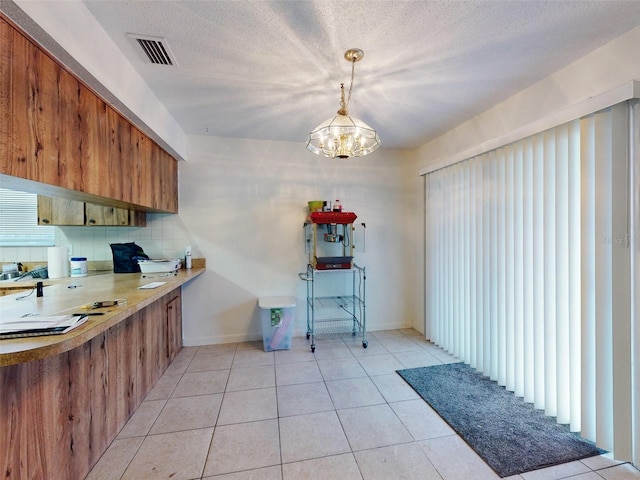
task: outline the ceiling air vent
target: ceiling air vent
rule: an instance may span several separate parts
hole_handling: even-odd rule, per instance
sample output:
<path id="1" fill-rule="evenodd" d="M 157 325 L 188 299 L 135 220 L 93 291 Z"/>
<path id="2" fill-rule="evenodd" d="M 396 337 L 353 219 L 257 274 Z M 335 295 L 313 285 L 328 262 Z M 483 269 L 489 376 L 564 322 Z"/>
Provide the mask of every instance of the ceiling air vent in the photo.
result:
<path id="1" fill-rule="evenodd" d="M 141 48 L 144 59 L 149 61 L 151 64 L 173 66 L 177 64 L 172 58 L 172 54 L 166 42 L 166 39 L 159 37 L 146 36 L 135 34 L 129 34 L 130 38 L 135 41 L 136 45 Z"/>

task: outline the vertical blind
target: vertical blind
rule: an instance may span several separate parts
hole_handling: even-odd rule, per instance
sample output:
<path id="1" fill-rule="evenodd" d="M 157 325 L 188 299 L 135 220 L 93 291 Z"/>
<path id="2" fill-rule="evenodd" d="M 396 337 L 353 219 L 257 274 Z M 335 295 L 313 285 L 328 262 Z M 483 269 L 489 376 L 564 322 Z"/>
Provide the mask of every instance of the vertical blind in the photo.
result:
<path id="1" fill-rule="evenodd" d="M 428 338 L 547 414 L 626 461 L 632 458 L 632 390 L 631 271 L 629 240 L 629 106 L 626 102 L 428 174 L 425 182 L 426 304 L 426 330 Z"/>
<path id="2" fill-rule="evenodd" d="M 637 100 L 631 103 L 630 128 L 631 134 L 630 138 L 629 187 L 630 196 L 629 207 L 629 215 L 631 279 L 631 311 L 632 367 L 631 394 L 633 398 L 631 405 L 632 413 L 631 431 L 633 446 L 633 462 L 637 465 L 640 461 L 640 392 L 638 387 L 640 383 L 640 368 L 638 368 L 638 357 L 640 353 L 640 261 L 640 104 Z"/>

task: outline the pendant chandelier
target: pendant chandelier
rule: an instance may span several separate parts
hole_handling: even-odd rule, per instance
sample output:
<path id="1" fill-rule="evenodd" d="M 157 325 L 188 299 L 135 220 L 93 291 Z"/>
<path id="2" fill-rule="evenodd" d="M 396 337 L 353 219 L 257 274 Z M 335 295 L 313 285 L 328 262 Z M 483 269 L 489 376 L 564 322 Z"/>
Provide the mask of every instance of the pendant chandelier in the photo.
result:
<path id="1" fill-rule="evenodd" d="M 335 116 L 330 118 L 323 122 L 310 133 L 306 149 L 317 155 L 333 158 L 344 158 L 365 156 L 377 150 L 381 143 L 380 139 L 376 131 L 364 122 L 350 115 L 348 109 L 354 79 L 355 63 L 363 58 L 364 52 L 359 49 L 349 49 L 344 53 L 345 60 L 352 62 L 351 79 L 347 98 L 345 102 L 344 84 L 341 84 L 341 95 L 340 108 Z"/>

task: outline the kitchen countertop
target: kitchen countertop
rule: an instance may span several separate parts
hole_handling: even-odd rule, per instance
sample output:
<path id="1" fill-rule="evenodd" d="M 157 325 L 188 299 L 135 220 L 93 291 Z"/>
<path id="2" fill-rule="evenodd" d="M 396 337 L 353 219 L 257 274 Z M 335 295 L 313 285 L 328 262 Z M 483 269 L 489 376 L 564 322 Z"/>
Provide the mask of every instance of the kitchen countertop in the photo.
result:
<path id="1" fill-rule="evenodd" d="M 21 290 L 33 288 L 38 281 L 42 281 L 45 286 L 52 285 L 52 279 L 34 279 L 30 277 L 26 277 L 16 281 L 15 279 L 1 280 L 0 283 L 0 289 L 7 290 Z"/>
<path id="2" fill-rule="evenodd" d="M 161 274 L 115 274 L 111 272 L 98 272 L 81 277 L 42 280 L 45 284 L 43 297 L 36 297 L 35 291 L 25 298 L 18 299 L 26 294 L 25 289 L 10 295 L 0 297 L 0 314 L 3 319 L 21 318 L 26 315 L 25 320 L 36 320 L 38 316 L 64 315 L 79 312 L 104 312 L 104 315 L 90 316 L 85 323 L 67 334 L 0 340 L 0 367 L 33 361 L 68 351 L 86 342 L 147 306 L 166 294 L 204 273 L 205 268 L 195 268 L 187 270 L 183 269 L 178 271 L 177 275 L 165 276 Z M 127 304 L 90 310 L 82 308 L 97 301 L 116 300 L 114 299 L 127 299 Z M 138 287 L 154 282 L 167 282 L 155 289 L 139 289 Z M 21 281 L 17 283 L 36 286 L 37 278 L 32 281 Z"/>

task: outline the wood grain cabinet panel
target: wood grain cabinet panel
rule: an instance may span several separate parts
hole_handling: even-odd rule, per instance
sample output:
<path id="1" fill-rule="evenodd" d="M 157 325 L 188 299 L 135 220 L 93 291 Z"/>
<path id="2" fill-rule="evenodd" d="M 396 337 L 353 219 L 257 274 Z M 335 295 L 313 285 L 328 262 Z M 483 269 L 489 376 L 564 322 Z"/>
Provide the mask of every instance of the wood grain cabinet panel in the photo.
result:
<path id="1" fill-rule="evenodd" d="M 106 207 L 87 203 L 85 206 L 86 221 L 88 225 L 128 226 L 130 225 L 129 216 L 129 210 L 111 207 Z"/>
<path id="2" fill-rule="evenodd" d="M 171 363 L 175 358 L 182 346 L 181 298 L 180 296 L 176 296 L 167 302 L 166 307 L 166 346 L 167 344 L 166 354 L 169 363 Z"/>
<path id="3" fill-rule="evenodd" d="M 111 201 L 130 204 L 133 210 L 155 211 L 178 213 L 177 161 L 156 143 L 134 126 L 85 85 L 4 19 L 0 13 L 0 70 L 3 80 L 0 86 L 0 173 L 104 198 L 107 205 Z"/>
<path id="4" fill-rule="evenodd" d="M 116 375 L 115 382 L 117 403 L 116 406 L 116 422 L 118 431 L 122 428 L 133 414 L 143 399 L 139 392 L 139 386 L 136 381 L 137 353 L 135 349 L 131 348 L 132 345 L 138 345 L 137 331 L 134 327 L 134 322 L 132 316 L 112 329 L 115 340 L 116 348 Z"/>
<path id="5" fill-rule="evenodd" d="M 81 190 L 83 186 L 83 166 L 81 152 L 83 140 L 80 135 L 82 124 L 82 118 L 80 114 L 80 97 L 82 93 L 81 83 L 65 71 L 61 70 L 57 87 L 60 99 L 56 124 L 52 126 L 58 134 L 58 148 L 57 157 L 50 159 L 51 171 L 51 173 L 41 182 L 54 185 L 60 183 L 59 179 L 64 178 L 64 182 L 67 187 L 74 190 Z"/>
<path id="6" fill-rule="evenodd" d="M 58 474 L 65 478 L 74 478 L 67 475 L 69 468 L 68 460 L 60 453 L 69 451 L 72 440 L 69 425 L 69 392 L 68 388 L 69 368 L 66 354 L 50 357 L 41 361 L 0 368 L 0 385 L 2 393 L 2 402 L 0 402 L 0 417 L 4 422 L 0 431 L 0 457 L 3 467 L 2 476 L 7 479 L 38 478 L 55 478 Z"/>
<path id="7" fill-rule="evenodd" d="M 92 343 L 88 342 L 66 353 L 70 367 L 69 375 L 69 427 L 73 437 L 73 444 L 69 449 L 69 478 L 82 478 L 92 467 L 100 456 L 100 452 L 91 441 L 93 424 L 92 417 L 95 411 L 92 405 L 93 401 L 92 392 L 93 385 L 92 376 Z"/>
<path id="8" fill-rule="evenodd" d="M 134 128 L 113 109 L 107 110 L 107 117 L 110 140 L 109 149 L 109 155 L 107 171 L 112 172 L 118 172 L 118 174 L 113 176 L 110 180 L 111 191 L 116 197 L 121 199 L 126 202 L 131 202 L 134 197 L 132 186 L 136 175 L 136 171 L 130 167 L 137 163 L 133 158 L 133 149 L 131 143 L 131 130 Z M 128 169 L 124 170 L 122 169 L 129 165 Z"/>
<path id="9" fill-rule="evenodd" d="M 146 226 L 146 214 L 142 212 L 93 204 L 78 201 L 38 195 L 38 223 L 41 225 L 74 226 Z"/>
<path id="10" fill-rule="evenodd" d="M 28 41 L 12 29 L 11 34 L 11 51 L 12 59 L 9 80 L 10 90 L 10 101 L 7 118 L 10 134 L 10 151 L 3 172 L 18 177 L 41 181 L 41 175 L 37 168 L 40 158 L 40 150 L 33 148 L 36 144 L 35 137 L 35 130 L 37 126 L 36 109 L 37 91 L 31 89 L 37 87 L 33 78 L 37 76 L 36 63 L 36 52 Z M 24 117 L 21 121 L 17 120 L 20 116 Z M 0 50 L 4 50 L 4 46 L 0 46 Z"/>
<path id="11" fill-rule="evenodd" d="M 53 197 L 39 196 L 38 197 L 38 223 L 41 225 L 78 226 L 85 225 L 85 207 L 83 202 Z"/>
<path id="12" fill-rule="evenodd" d="M 0 48 L 0 80 L 0 111 L 5 112 L 10 112 L 11 106 L 11 94 L 12 90 L 11 83 L 11 79 L 13 44 L 13 32 L 7 23 L 0 20 L 0 45 L 6 45 L 8 48 Z M 9 117 L 0 118 L 0 169 L 4 171 L 9 169 L 9 162 L 11 148 L 10 143 L 11 135 Z"/>
<path id="13" fill-rule="evenodd" d="M 178 288 L 89 341 L 70 351 L 39 360 L 0 368 L 0 390 L 2 394 L 0 405 L 0 477 L 8 479 L 79 479 L 85 477 L 135 411 L 170 363 L 167 357 L 167 311 L 176 333 L 182 317 L 177 309 L 181 304 L 181 290 Z M 176 354 L 180 347 L 176 341 Z"/>

